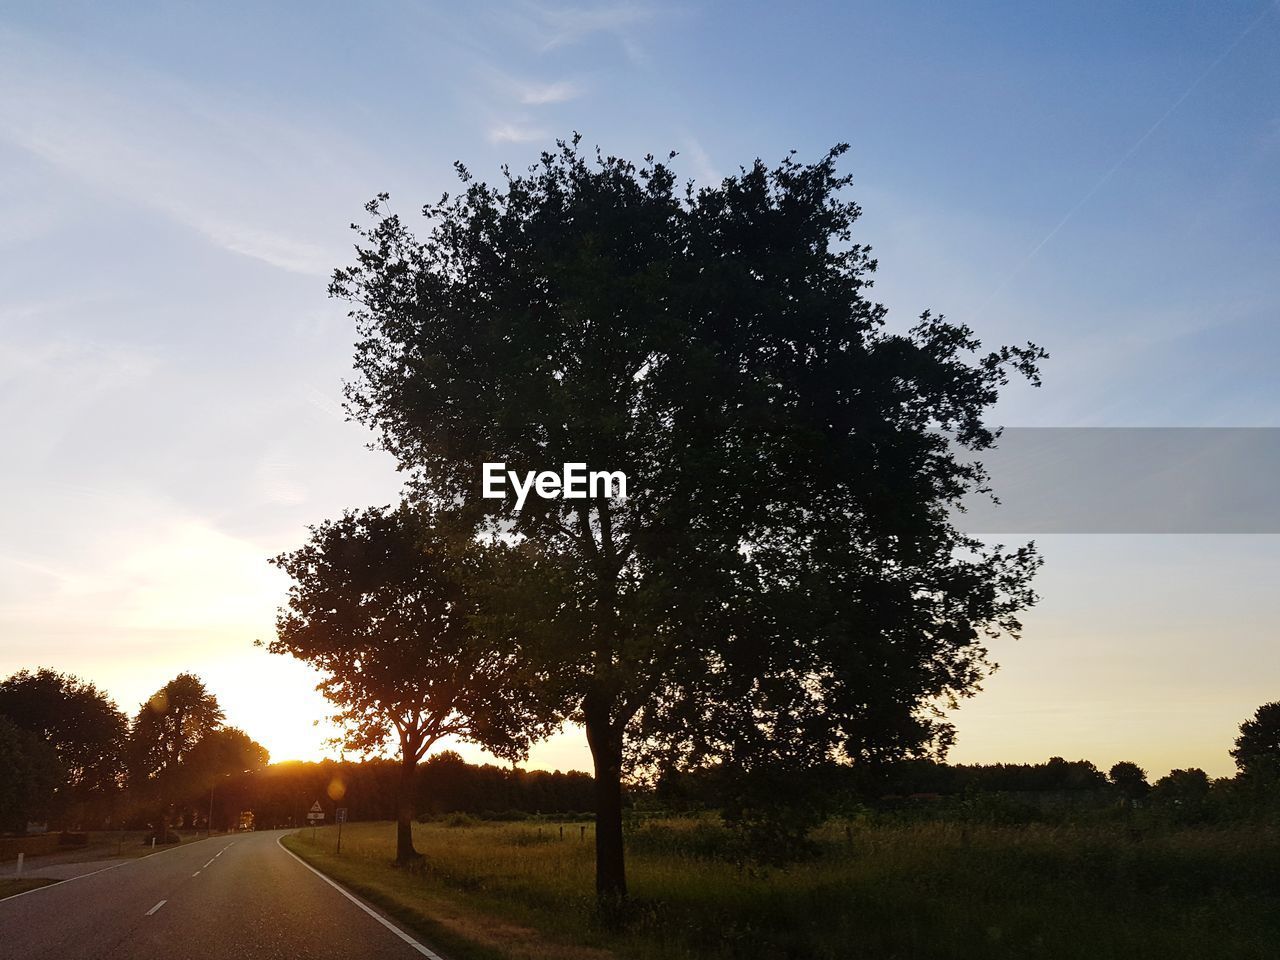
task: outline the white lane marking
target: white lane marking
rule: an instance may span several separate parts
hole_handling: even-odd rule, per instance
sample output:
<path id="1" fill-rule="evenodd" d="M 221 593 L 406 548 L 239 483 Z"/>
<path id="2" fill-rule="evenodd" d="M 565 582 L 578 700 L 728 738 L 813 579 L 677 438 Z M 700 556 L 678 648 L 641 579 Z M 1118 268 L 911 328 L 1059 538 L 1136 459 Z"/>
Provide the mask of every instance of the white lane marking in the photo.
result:
<path id="1" fill-rule="evenodd" d="M 277 845 L 290 856 L 340 893 L 367 914 L 393 933 L 420 954 L 431 960 L 444 960 L 441 957 L 364 903 L 336 882 L 303 860 L 283 845 L 280 838 L 277 838 Z"/>
<path id="2" fill-rule="evenodd" d="M 186 848 L 189 844 L 181 844 L 177 847 L 171 847 L 157 851 L 153 854 L 146 854 L 141 857 L 129 859 L 84 874 L 47 884 L 1 898 L 0 903 L 20 897 L 51 889 L 60 885 L 82 879 L 124 866 L 146 860 L 153 856 Z"/>
<path id="3" fill-rule="evenodd" d="M 202 869 L 206 869 L 215 861 L 216 857 L 212 858 L 203 865 Z"/>
<path id="4" fill-rule="evenodd" d="M 69 878 L 25 891 L 4 898 L 0 898 L 0 902 L 12 899 L 55 887 L 70 882 L 99 874 L 127 864 L 135 861 L 125 861 L 87 873 Z"/>
<path id="5" fill-rule="evenodd" d="M 192 878 L 197 877 L 200 875 L 201 871 L 199 871 L 199 870 L 192 874 Z"/>
<path id="6" fill-rule="evenodd" d="M 149 916 L 153 915 L 163 907 L 167 901 L 166 899 L 162 899 L 155 905 L 151 909 L 147 911 L 146 916 Z"/>

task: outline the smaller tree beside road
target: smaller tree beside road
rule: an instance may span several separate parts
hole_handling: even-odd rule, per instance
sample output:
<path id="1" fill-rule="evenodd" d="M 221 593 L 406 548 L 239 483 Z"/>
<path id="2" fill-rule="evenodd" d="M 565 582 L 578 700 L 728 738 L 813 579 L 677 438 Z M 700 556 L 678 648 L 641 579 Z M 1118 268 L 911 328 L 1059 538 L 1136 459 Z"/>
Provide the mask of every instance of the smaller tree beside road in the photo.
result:
<path id="1" fill-rule="evenodd" d="M 473 630 L 475 602 L 468 585 L 483 580 L 484 550 L 473 541 L 452 537 L 430 518 L 405 507 L 352 512 L 314 527 L 307 544 L 272 560 L 293 579 L 288 601 L 278 616 L 276 638 L 267 646 L 271 653 L 290 654 L 317 668 L 325 675 L 317 688 L 336 708 L 335 718 L 345 729 L 344 747 L 369 754 L 395 743 L 401 764 L 397 806 L 397 864 L 421 859 L 413 845 L 414 787 L 419 761 L 446 736 L 477 743 L 501 758 L 515 760 L 526 755 L 531 734 L 540 729 L 545 714 L 524 691 L 515 650 L 493 633 Z"/>

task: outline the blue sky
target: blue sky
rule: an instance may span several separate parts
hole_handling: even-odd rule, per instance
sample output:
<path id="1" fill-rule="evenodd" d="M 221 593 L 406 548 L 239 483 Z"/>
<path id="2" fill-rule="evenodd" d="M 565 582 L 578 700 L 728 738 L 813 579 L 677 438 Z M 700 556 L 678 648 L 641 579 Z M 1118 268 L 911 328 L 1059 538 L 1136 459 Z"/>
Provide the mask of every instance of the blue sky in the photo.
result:
<path id="1" fill-rule="evenodd" d="M 300 542 L 305 523 L 396 496 L 396 476 L 337 405 L 353 339 L 341 305 L 325 300 L 326 274 L 350 254 L 349 223 L 377 190 L 407 213 L 451 187 L 453 159 L 490 178 L 504 161 L 518 168 L 573 129 L 610 152 L 633 156 L 676 149 L 683 174 L 705 180 L 793 148 L 808 159 L 845 140 L 865 240 L 881 258 L 877 293 L 901 324 L 928 306 L 972 325 L 990 342 L 1035 339 L 1051 351 L 1043 390 L 1014 389 L 995 413 L 1012 426 L 1280 426 L 1275 360 L 1280 342 L 1280 8 L 1273 4 L 772 4 L 556 5 L 334 4 L 7 4 L 0 16 L 0 435 L 5 453 L 0 521 L 0 672 L 43 662 L 103 682 L 128 710 L 180 668 L 202 672 L 239 722 L 282 757 L 316 755 L 323 732 L 309 725 L 318 708 L 305 670 L 248 646 L 268 634 L 284 585 L 262 558 Z M 1131 757 L 1157 771 L 1194 763 L 1223 774 L 1234 725 L 1280 691 L 1275 632 L 1280 546 L 1274 537 L 1062 536 L 1040 538 L 1048 563 L 1024 641 L 996 650 L 1005 667 L 959 714 L 958 760 Z M 586 751 L 572 732 L 534 758 L 551 765 L 583 765 Z"/>

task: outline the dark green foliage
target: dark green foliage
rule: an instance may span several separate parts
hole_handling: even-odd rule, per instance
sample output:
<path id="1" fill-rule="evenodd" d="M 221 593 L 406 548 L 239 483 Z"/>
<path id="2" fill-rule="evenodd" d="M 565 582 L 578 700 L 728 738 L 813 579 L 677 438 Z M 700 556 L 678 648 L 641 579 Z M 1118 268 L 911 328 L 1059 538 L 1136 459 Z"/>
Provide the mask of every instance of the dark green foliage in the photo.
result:
<path id="1" fill-rule="evenodd" d="M 406 749 L 416 764 L 441 737 L 457 736 L 483 745 L 493 753 L 512 759 L 523 756 L 538 725 L 529 694 L 521 689 L 515 648 L 472 629 L 475 603 L 470 586 L 486 577 L 484 550 L 456 537 L 408 507 L 350 512 L 340 520 L 319 524 L 305 545 L 272 561 L 292 578 L 288 603 L 280 612 L 270 652 L 293 655 L 323 672 L 318 690 L 339 710 L 334 718 L 345 726 L 345 748 L 369 754 L 393 740 Z"/>
<path id="2" fill-rule="evenodd" d="M 235 774 L 264 767 L 269 760 L 268 751 L 241 730 L 224 726 L 224 713 L 216 697 L 197 676 L 183 672 L 155 692 L 140 708 L 131 730 L 130 820 L 154 827 L 162 838 L 169 826 L 181 821 L 189 827 L 207 821 L 210 791 Z M 223 816 L 221 823 L 234 823 L 234 817 Z"/>
<path id="3" fill-rule="evenodd" d="M 351 822 L 397 819 L 400 770 L 399 761 L 375 758 L 356 762 L 326 760 L 321 762 L 287 761 L 220 781 L 215 794 L 215 823 L 232 825 L 242 810 L 253 810 L 260 828 L 303 824 L 306 811 L 317 798 L 331 815 L 332 808 L 347 807 Z M 420 767 L 412 787 L 413 810 L 420 819 L 462 812 L 482 820 L 516 820 L 551 815 L 569 820 L 592 809 L 593 791 L 590 775 L 579 772 L 553 772 L 468 763 L 449 750 L 430 756 Z"/>
<path id="4" fill-rule="evenodd" d="M 135 783 L 158 781 L 177 776 L 182 766 L 202 739 L 222 726 L 224 714 L 215 697 L 195 674 L 181 673 L 158 690 L 141 706 L 131 729 L 132 779 Z"/>
<path id="5" fill-rule="evenodd" d="M 1253 717 L 1241 723 L 1240 732 L 1231 753 L 1239 769 L 1243 771 L 1259 761 L 1268 761 L 1273 764 L 1280 763 L 1280 701 L 1260 705 Z"/>
<path id="6" fill-rule="evenodd" d="M 515 647 L 507 635 L 476 630 L 474 585 L 487 579 L 486 550 L 407 507 L 353 512 L 313 528 L 309 543 L 272 561 L 292 578 L 288 603 L 278 616 L 276 637 L 267 647 L 273 653 L 293 655 L 322 672 L 318 689 L 336 709 L 335 719 L 344 726 L 346 747 L 370 754 L 392 741 L 398 748 L 402 765 L 398 822 L 399 862 L 416 861 L 409 830 L 414 816 L 413 791 L 417 765 L 436 743 L 449 735 L 482 745 L 495 754 L 513 759 L 525 755 L 531 736 L 542 730 L 548 712 L 532 694 Z"/>
<path id="7" fill-rule="evenodd" d="M 1132 801 L 1139 800 L 1148 794 L 1150 787 L 1147 780 L 1146 771 L 1134 763 L 1127 761 L 1122 761 L 1112 765 L 1107 778 L 1124 799 Z"/>
<path id="8" fill-rule="evenodd" d="M 1212 785 L 1204 770 L 1197 768 L 1171 770 L 1169 774 L 1159 779 L 1152 787 L 1150 795 L 1153 804 L 1170 810 L 1180 819 L 1191 822 L 1201 820 L 1206 814 Z"/>
<path id="9" fill-rule="evenodd" d="M 123 783 L 126 774 L 125 751 L 127 720 L 111 699 L 92 684 L 72 676 L 43 668 L 34 671 L 22 670 L 0 683 L 0 714 L 16 725 L 37 735 L 54 749 L 65 772 L 65 785 L 72 799 L 83 801 L 103 792 L 115 792 Z"/>
<path id="10" fill-rule="evenodd" d="M 37 734 L 20 727 L 0 715 L 0 832 L 23 832 L 29 820 L 47 820 L 51 812 L 55 790 L 64 780 L 65 772 L 53 747 Z"/>
<path id="11" fill-rule="evenodd" d="M 192 749 L 184 764 L 186 779 L 193 789 L 203 791 L 230 775 L 261 769 L 267 765 L 270 758 L 267 750 L 241 730 L 225 726 L 207 733 Z"/>
<path id="12" fill-rule="evenodd" d="M 481 765 L 469 764 L 453 751 L 444 751 L 428 758 L 421 767 L 418 783 L 419 813 L 436 814 L 455 811 L 478 815 L 563 814 L 591 810 L 594 804 L 593 787 L 590 775 L 576 771 L 567 772 L 502 768 L 488 764 Z"/>
<path id="13" fill-rule="evenodd" d="M 846 197 L 838 147 L 815 163 L 754 164 L 716 185 L 681 190 L 667 163 L 583 155 L 576 139 L 495 188 L 459 169 L 465 192 L 426 207 L 422 240 L 378 197 L 352 266 L 335 272 L 331 293 L 356 303 L 358 379 L 348 388 L 350 409 L 400 462 L 419 498 L 509 548 L 486 604 L 486 628 L 519 635 L 547 685 L 586 728 L 598 786 L 598 889 L 611 897 L 623 891 L 620 790 L 625 745 L 638 765 L 699 765 L 729 759 L 743 769 L 798 769 L 834 760 L 885 759 L 946 749 L 952 730 L 935 707 L 972 693 L 989 667 L 984 640 L 997 632 L 1017 633 L 1038 560 L 1030 546 L 1007 551 L 962 536 L 951 523 L 949 509 L 986 479 L 971 457 L 998 439 L 982 418 L 1012 373 L 1035 379 L 1043 352 L 1031 345 L 983 353 L 971 330 L 925 312 L 909 331 L 890 331 L 884 308 L 867 298 L 876 261 L 852 233 L 860 208 Z M 513 501 L 480 498 L 480 465 L 500 460 L 513 470 L 558 470 L 568 461 L 627 473 L 628 499 Z"/>

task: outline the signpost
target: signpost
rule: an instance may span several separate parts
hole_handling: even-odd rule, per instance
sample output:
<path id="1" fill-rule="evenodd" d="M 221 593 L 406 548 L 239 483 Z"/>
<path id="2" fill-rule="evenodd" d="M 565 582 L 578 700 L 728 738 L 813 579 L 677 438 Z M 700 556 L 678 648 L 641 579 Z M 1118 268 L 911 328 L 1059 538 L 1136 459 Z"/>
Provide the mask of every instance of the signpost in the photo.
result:
<path id="1" fill-rule="evenodd" d="M 325 814 L 318 799 L 316 800 L 305 817 L 312 827 L 312 837 L 313 843 L 315 838 L 315 827 L 318 822 L 323 822 L 325 818 Z"/>
<path id="2" fill-rule="evenodd" d="M 336 808 L 335 815 L 335 821 L 338 826 L 336 854 L 340 854 L 341 850 L 342 828 L 347 819 L 347 808 Z"/>

